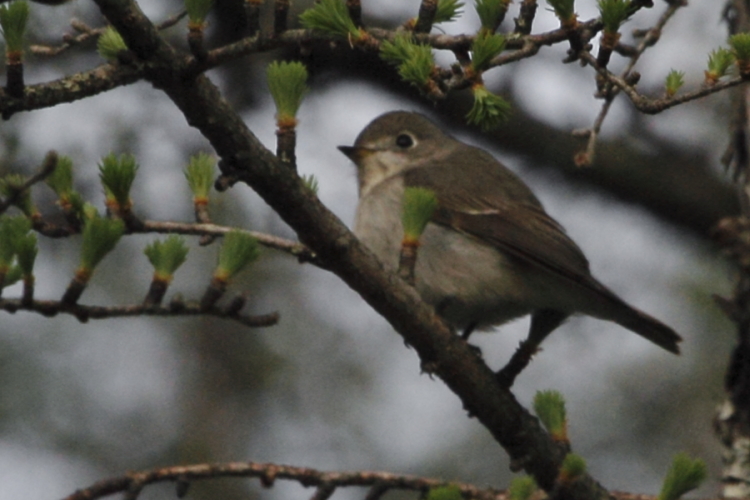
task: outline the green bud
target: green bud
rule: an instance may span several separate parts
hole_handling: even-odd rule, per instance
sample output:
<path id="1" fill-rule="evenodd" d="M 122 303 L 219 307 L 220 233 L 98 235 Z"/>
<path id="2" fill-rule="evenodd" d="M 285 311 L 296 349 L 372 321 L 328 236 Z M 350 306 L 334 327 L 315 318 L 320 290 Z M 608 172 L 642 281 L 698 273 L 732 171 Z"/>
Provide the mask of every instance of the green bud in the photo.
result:
<path id="1" fill-rule="evenodd" d="M 129 209 L 131 205 L 130 196 L 130 190 L 137 171 L 139 167 L 133 155 L 127 154 L 122 154 L 118 157 L 113 153 L 111 153 L 102 159 L 102 163 L 99 164 L 100 176 L 101 181 L 104 187 L 108 205 L 114 203 L 121 209 Z"/>
<path id="2" fill-rule="evenodd" d="M 313 5 L 313 7 L 302 13 L 299 17 L 302 24 L 305 28 L 346 37 L 351 37 L 355 40 L 359 40 L 364 34 L 355 25 L 349 15 L 348 9 L 342 0 L 321 0 Z"/>
<path id="3" fill-rule="evenodd" d="M 147 246 L 143 251 L 155 269 L 155 278 L 167 282 L 171 281 L 173 274 L 185 261 L 189 250 L 185 242 L 184 238 L 176 235 L 170 235 L 164 241 L 156 240 Z"/>
<path id="4" fill-rule="evenodd" d="M 6 52 L 22 52 L 24 36 L 29 15 L 29 4 L 24 0 L 16 0 L 9 4 L 0 5 L 0 27 L 6 43 Z"/>
<path id="5" fill-rule="evenodd" d="M 190 158 L 189 163 L 184 173 L 195 201 L 202 203 L 208 203 L 209 194 L 214 182 L 216 161 L 214 157 L 203 152 L 200 152 Z"/>
<path id="6" fill-rule="evenodd" d="M 97 42 L 97 50 L 100 56 L 105 59 L 111 61 L 116 61 L 121 52 L 128 50 L 128 48 L 119 32 L 112 26 L 108 26 L 100 36 Z"/>
<path id="7" fill-rule="evenodd" d="M 398 66 L 399 73 L 402 79 L 411 83 L 421 89 L 423 89 L 427 86 L 434 68 L 434 60 L 431 47 L 427 45 L 413 43 L 411 33 L 400 33 L 395 36 L 392 42 L 386 40 L 381 43 L 380 52 L 380 57 L 384 60 L 390 63 Z"/>
<path id="8" fill-rule="evenodd" d="M 533 405 L 535 412 L 544 426 L 553 438 L 562 441 L 567 441 L 567 420 L 564 397 L 557 391 L 550 390 L 546 391 L 538 391 L 535 396 Z"/>
<path id="9" fill-rule="evenodd" d="M 509 500 L 529 500 L 538 487 L 533 477 L 529 476 L 518 476 L 513 479 L 509 488 L 508 489 L 508 496 Z"/>
<path id="10" fill-rule="evenodd" d="M 734 61 L 734 56 L 732 52 L 722 47 L 710 53 L 708 61 L 708 68 L 705 73 L 706 79 L 709 83 L 714 83 L 727 74 L 730 67 Z"/>
<path id="11" fill-rule="evenodd" d="M 306 84 L 308 73 L 305 65 L 298 61 L 286 62 L 273 61 L 267 68 L 267 82 L 277 110 L 276 117 L 280 127 L 285 125 L 291 128 L 296 124 L 296 115 L 304 96 L 308 90 Z"/>
<path id="12" fill-rule="evenodd" d="M 427 45 L 414 45 L 414 49 L 411 58 L 403 62 L 398 69 L 400 75 L 402 79 L 422 89 L 427 87 L 435 65 L 431 47 Z"/>
<path id="13" fill-rule="evenodd" d="M 71 192 L 69 196 L 68 201 L 70 206 L 70 210 L 77 215 L 79 219 L 84 217 L 84 211 L 85 203 L 82 197 L 79 193 L 75 192 Z"/>
<path id="14" fill-rule="evenodd" d="M 17 249 L 19 241 L 24 238 L 31 228 L 31 223 L 28 218 L 21 216 L 12 217 L 4 215 L 0 217 L 0 271 L 4 270 L 7 271 L 11 264 L 15 255 L 17 254 Z"/>
<path id="15" fill-rule="evenodd" d="M 562 481 L 573 481 L 585 473 L 587 466 L 585 460 L 581 457 L 573 453 L 568 453 L 561 464 L 560 475 Z"/>
<path id="16" fill-rule="evenodd" d="M 88 220 L 100 217 L 98 210 L 95 206 L 88 202 L 84 202 L 82 206 L 81 212 L 83 219 Z"/>
<path id="17" fill-rule="evenodd" d="M 665 79 L 665 92 L 667 97 L 671 97 L 675 95 L 678 90 L 684 85 L 684 72 L 672 69 Z"/>
<path id="18" fill-rule="evenodd" d="M 307 188 L 315 194 L 319 193 L 318 192 L 319 186 L 318 179 L 312 174 L 306 175 L 301 176 L 302 181 Z"/>
<path id="19" fill-rule="evenodd" d="M 24 276 L 32 276 L 34 264 L 38 252 L 37 243 L 37 238 L 36 234 L 32 232 L 24 235 L 17 239 L 15 243 L 16 258 L 18 265 Z"/>
<path id="20" fill-rule="evenodd" d="M 481 72 L 487 69 L 492 59 L 501 53 L 504 49 L 506 42 L 505 37 L 499 34 L 493 34 L 488 31 L 481 31 L 475 38 L 471 48 L 472 56 L 472 68 L 477 72 Z"/>
<path id="21" fill-rule="evenodd" d="M 676 500 L 686 493 L 699 487 L 701 483 L 705 480 L 707 473 L 706 464 L 700 459 L 693 460 L 685 453 L 679 453 L 674 458 L 670 468 L 665 478 L 658 500 Z"/>
<path id="22" fill-rule="evenodd" d="M 466 116 L 467 122 L 471 124 L 478 125 L 482 130 L 487 131 L 497 127 L 508 118 L 511 107 L 509 103 L 501 97 L 491 93 L 482 85 L 476 85 L 471 89 L 474 96 L 474 103 L 472 108 Z"/>
<path id="23" fill-rule="evenodd" d="M 253 236 L 235 229 L 225 234 L 223 240 L 219 255 L 219 262 L 217 268 L 214 273 L 214 277 L 221 281 L 227 281 L 248 264 L 259 258 L 260 250 L 257 240 Z"/>
<path id="24" fill-rule="evenodd" d="M 480 19 L 482 31 L 494 33 L 503 19 L 507 11 L 510 0 L 475 0 L 475 8 Z"/>
<path id="25" fill-rule="evenodd" d="M 438 0 L 437 8 L 433 22 L 435 24 L 453 21 L 462 14 L 461 8 L 464 7 L 464 3 L 460 2 L 457 0 Z"/>
<path id="26" fill-rule="evenodd" d="M 23 271 L 21 269 L 18 265 L 13 265 L 8 269 L 3 278 L 2 283 L 0 283 L 0 288 L 8 287 L 13 285 L 22 279 L 23 275 Z"/>
<path id="27" fill-rule="evenodd" d="M 628 0 L 598 0 L 598 6 L 605 32 L 612 34 L 617 33 L 620 27 L 628 18 L 630 14 L 631 2 Z"/>
<path id="28" fill-rule="evenodd" d="M 445 486 L 441 486 L 430 488 L 427 493 L 425 500 L 462 500 L 461 489 L 456 485 L 447 485 Z"/>
<path id="29" fill-rule="evenodd" d="M 213 4 L 213 0 L 185 0 L 185 7 L 188 15 L 189 23 L 194 26 L 198 26 L 203 24 Z"/>
<path id="30" fill-rule="evenodd" d="M 574 0 L 547 0 L 550 5 L 553 9 L 556 15 L 562 24 L 567 24 L 574 20 L 576 16 L 574 4 Z"/>
<path id="31" fill-rule="evenodd" d="M 395 35 L 392 41 L 384 40 L 380 46 L 380 58 L 391 64 L 398 65 L 413 57 L 413 54 L 416 49 L 417 45 L 413 42 L 411 33 L 403 32 Z"/>
<path id="32" fill-rule="evenodd" d="M 750 71 L 750 33 L 739 33 L 731 36 L 729 40 L 730 45 L 741 75 L 747 75 Z"/>
<path id="33" fill-rule="evenodd" d="M 413 187 L 409 187 L 404 190 L 404 194 L 402 208 L 402 221 L 404 232 L 404 241 L 412 243 L 417 243 L 420 238 L 438 205 L 437 197 L 434 191 L 426 188 Z"/>
<path id="34" fill-rule="evenodd" d="M 81 260 L 79 270 L 84 274 L 90 275 L 103 258 L 114 248 L 123 234 L 125 229 L 123 220 L 117 219 L 109 219 L 96 216 L 85 220 L 82 235 L 82 239 Z"/>
<path id="35" fill-rule="evenodd" d="M 73 190 L 73 176 L 72 172 L 73 168 L 73 164 L 71 158 L 67 156 L 60 156 L 58 159 L 57 165 L 53 172 L 45 179 L 45 182 L 55 193 L 61 199 L 69 197 Z"/>

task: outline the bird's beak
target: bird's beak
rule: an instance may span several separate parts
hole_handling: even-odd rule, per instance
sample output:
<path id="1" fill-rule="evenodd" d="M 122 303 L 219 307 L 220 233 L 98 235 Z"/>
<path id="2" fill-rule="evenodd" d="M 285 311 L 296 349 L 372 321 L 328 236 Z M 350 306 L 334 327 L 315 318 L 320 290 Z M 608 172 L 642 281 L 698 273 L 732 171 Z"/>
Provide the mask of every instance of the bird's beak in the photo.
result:
<path id="1" fill-rule="evenodd" d="M 355 163 L 365 158 L 374 152 L 374 150 L 368 148 L 353 146 L 338 146 L 338 149 Z"/>

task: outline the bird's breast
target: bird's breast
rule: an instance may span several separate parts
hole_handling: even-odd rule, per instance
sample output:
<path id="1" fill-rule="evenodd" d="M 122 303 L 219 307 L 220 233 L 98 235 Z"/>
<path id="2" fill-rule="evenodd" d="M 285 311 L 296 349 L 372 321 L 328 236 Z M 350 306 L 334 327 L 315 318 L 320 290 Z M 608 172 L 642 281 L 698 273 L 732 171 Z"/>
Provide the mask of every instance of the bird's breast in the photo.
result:
<path id="1" fill-rule="evenodd" d="M 431 223 L 427 227 L 420 240 L 415 271 L 416 287 L 423 299 L 432 306 L 456 328 L 462 329 L 471 324 L 478 324 L 480 328 L 503 323 L 532 312 L 525 299 L 530 294 L 527 281 L 515 262 L 492 247 L 459 232 Z M 404 188 L 401 176 L 381 183 L 360 199 L 356 214 L 354 231 L 358 238 L 374 252 L 387 268 L 393 271 L 397 271 L 403 233 L 401 218 L 401 211 Z"/>

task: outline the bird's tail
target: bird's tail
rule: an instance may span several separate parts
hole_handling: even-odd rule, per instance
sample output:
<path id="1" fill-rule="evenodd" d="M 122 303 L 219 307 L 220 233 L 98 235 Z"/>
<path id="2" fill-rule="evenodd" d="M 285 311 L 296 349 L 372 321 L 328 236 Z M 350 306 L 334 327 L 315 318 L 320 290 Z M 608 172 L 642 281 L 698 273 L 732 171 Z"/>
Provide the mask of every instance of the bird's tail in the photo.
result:
<path id="1" fill-rule="evenodd" d="M 619 324 L 649 340 L 659 346 L 667 350 L 676 354 L 681 353 L 678 344 L 683 339 L 673 329 L 656 319 L 645 313 L 623 303 L 621 304 L 627 309 L 620 312 L 614 320 Z"/>

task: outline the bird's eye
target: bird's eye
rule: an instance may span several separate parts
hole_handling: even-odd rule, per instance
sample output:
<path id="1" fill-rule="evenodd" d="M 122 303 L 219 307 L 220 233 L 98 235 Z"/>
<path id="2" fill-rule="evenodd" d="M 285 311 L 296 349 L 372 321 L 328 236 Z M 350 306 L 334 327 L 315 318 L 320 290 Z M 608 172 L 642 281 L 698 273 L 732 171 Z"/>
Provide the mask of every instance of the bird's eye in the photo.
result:
<path id="1" fill-rule="evenodd" d="M 396 145 L 401 148 L 405 149 L 410 147 L 414 145 L 414 141 L 412 137 L 406 133 L 402 133 L 397 136 L 396 141 Z"/>

